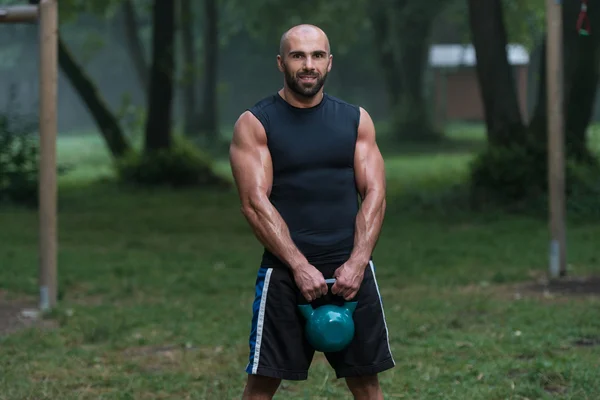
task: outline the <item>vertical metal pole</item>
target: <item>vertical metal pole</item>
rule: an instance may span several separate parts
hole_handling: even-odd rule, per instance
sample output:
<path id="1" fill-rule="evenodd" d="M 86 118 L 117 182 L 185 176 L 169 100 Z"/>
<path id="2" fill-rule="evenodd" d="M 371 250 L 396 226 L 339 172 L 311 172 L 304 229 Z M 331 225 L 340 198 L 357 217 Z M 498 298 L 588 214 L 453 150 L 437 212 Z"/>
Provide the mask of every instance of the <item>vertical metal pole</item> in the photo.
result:
<path id="1" fill-rule="evenodd" d="M 560 0 L 546 0 L 547 44 L 547 56 L 546 60 L 547 72 L 547 104 L 548 126 L 548 172 L 549 196 L 550 254 L 549 267 L 550 277 L 566 276 L 565 194 L 564 128 L 563 85 L 563 35 L 562 6 Z"/>
<path id="2" fill-rule="evenodd" d="M 39 29 L 40 41 L 39 45 L 40 65 L 39 73 L 40 89 L 39 129 L 40 133 L 39 221 L 39 273 L 40 307 L 43 312 L 53 308 L 57 302 L 57 184 L 56 151 L 57 127 L 57 91 L 58 69 L 57 47 L 58 41 L 58 19 L 57 0 L 41 0 L 39 6 Z"/>

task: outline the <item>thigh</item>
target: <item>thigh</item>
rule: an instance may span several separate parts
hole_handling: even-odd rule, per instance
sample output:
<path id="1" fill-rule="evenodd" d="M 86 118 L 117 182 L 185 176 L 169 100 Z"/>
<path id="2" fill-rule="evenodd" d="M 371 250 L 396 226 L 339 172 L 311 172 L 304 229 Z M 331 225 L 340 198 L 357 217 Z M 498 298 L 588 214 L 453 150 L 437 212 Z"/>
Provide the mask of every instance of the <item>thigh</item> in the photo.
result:
<path id="1" fill-rule="evenodd" d="M 347 348 L 339 352 L 326 354 L 327 359 L 335 370 L 338 378 L 346 377 L 374 375 L 378 373 L 391 368 L 395 365 L 389 344 L 389 337 L 385 314 L 373 263 L 371 261 L 366 268 L 364 278 L 360 289 L 355 299 L 358 303 L 353 316 L 355 327 L 355 336 Z"/>
<path id="2" fill-rule="evenodd" d="M 250 341 L 250 354 L 246 372 L 253 375 L 259 375 L 288 380 L 302 380 L 307 378 L 308 370 L 315 352 L 306 341 L 303 332 L 304 327 L 302 318 L 297 307 L 298 290 L 289 271 L 285 268 L 271 268 L 261 267 L 257 276 Z"/>

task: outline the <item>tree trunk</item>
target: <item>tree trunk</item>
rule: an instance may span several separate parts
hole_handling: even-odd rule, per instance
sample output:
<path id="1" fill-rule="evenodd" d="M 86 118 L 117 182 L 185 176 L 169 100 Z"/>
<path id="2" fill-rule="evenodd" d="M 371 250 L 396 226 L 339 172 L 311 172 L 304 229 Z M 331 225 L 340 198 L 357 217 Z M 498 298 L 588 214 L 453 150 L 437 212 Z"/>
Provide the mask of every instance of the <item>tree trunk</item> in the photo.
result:
<path id="1" fill-rule="evenodd" d="M 524 127 L 517 96 L 515 80 L 507 58 L 507 36 L 504 24 L 502 6 L 500 0 L 469 0 L 469 21 L 477 59 L 476 68 L 481 96 L 483 101 L 489 145 L 498 146 L 507 145 L 524 140 Z"/>
<path id="2" fill-rule="evenodd" d="M 537 142 L 545 143 L 547 135 L 547 87 L 546 83 L 547 77 L 546 63 L 547 49 L 547 42 L 546 37 L 544 37 L 540 51 L 540 58 L 538 76 L 538 83 L 536 97 L 536 101 L 533 114 L 528 127 L 529 133 L 534 139 Z"/>
<path id="3" fill-rule="evenodd" d="M 600 60 L 597 41 L 590 37 L 583 37 L 571 45 L 574 53 L 571 60 L 576 68 L 568 75 L 566 83 L 566 122 L 565 126 L 566 150 L 571 157 L 581 160 L 587 160 L 590 155 L 587 145 L 586 132 L 592 117 L 599 77 L 598 68 Z"/>
<path id="4" fill-rule="evenodd" d="M 191 135 L 197 131 L 198 125 L 196 93 L 197 85 L 196 77 L 197 69 L 195 57 L 193 24 L 194 20 L 193 8 L 191 0 L 181 0 L 179 9 L 180 15 L 183 61 L 183 80 L 182 78 L 183 94 L 184 129 L 185 135 Z"/>
<path id="5" fill-rule="evenodd" d="M 563 29 L 565 74 L 565 124 L 566 152 L 569 157 L 582 161 L 588 161 L 592 156 L 588 149 L 586 137 L 587 129 L 592 118 L 599 78 L 600 56 L 600 38 L 597 33 L 600 25 L 600 8 L 597 2 L 592 2 L 588 6 L 587 14 L 594 32 L 589 36 L 580 36 L 576 26 L 580 8 L 580 2 L 566 2 L 563 6 L 563 15 L 564 25 Z"/>
<path id="6" fill-rule="evenodd" d="M 428 140 L 439 138 L 440 134 L 433 129 L 432 119 L 428 111 L 428 107 L 424 92 L 425 83 L 424 78 L 428 63 L 430 39 L 428 33 L 431 27 L 432 20 L 423 14 L 419 21 L 413 25 L 408 21 L 401 20 L 398 25 L 402 26 L 400 32 L 399 57 L 402 62 L 399 69 L 404 90 L 399 97 L 396 114 L 397 118 L 394 124 L 399 136 L 415 140 Z M 417 31 L 423 31 L 419 34 L 415 35 Z"/>
<path id="7" fill-rule="evenodd" d="M 82 67 L 78 65 L 74 58 L 63 41 L 59 36 L 58 47 L 58 57 L 60 67 L 75 89 L 78 93 L 92 115 L 99 129 L 105 140 L 110 151 L 114 158 L 118 158 L 124 155 L 130 150 L 130 146 L 126 139 L 115 115 L 110 111 L 108 106 L 104 101 L 90 77 L 86 75 Z"/>
<path id="8" fill-rule="evenodd" d="M 600 47 L 600 37 L 595 31 L 589 36 L 580 36 L 576 28 L 576 23 L 579 11 L 579 2 L 568 2 L 563 5 L 563 38 L 564 42 L 563 46 L 565 127 L 565 151 L 568 158 L 583 161 L 591 160 L 591 154 L 587 146 L 586 133 L 593 114 L 597 89 L 599 81 Z M 538 88 L 537 99 L 533 117 L 529 127 L 530 133 L 536 140 L 545 142 L 547 138 L 547 99 L 546 76 L 546 40 L 544 40 L 539 71 L 540 80 Z M 600 25 L 600 7 L 593 4 L 588 6 L 588 15 L 592 28 Z"/>
<path id="9" fill-rule="evenodd" d="M 149 151 L 169 148 L 171 144 L 171 125 L 173 90 L 174 56 L 175 10 L 175 3 L 171 0 L 154 0 L 153 15 L 152 63 L 150 77 L 148 115 L 146 125 L 145 150 Z"/>
<path id="10" fill-rule="evenodd" d="M 447 0 L 440 0 L 433 6 L 429 3 L 425 7 L 415 0 L 398 0 L 391 4 L 382 0 L 372 7 L 370 17 L 374 31 L 374 38 L 380 54 L 380 62 L 387 85 L 392 125 L 397 137 L 403 139 L 429 140 L 440 137 L 439 133 L 435 132 L 428 110 L 429 108 L 424 93 L 425 84 L 424 79 L 428 61 L 431 29 L 433 21 L 440 7 Z"/>
<path id="11" fill-rule="evenodd" d="M 143 93 L 147 98 L 148 92 L 148 67 L 142 44 L 138 32 L 138 26 L 137 16 L 133 5 L 132 0 L 123 0 L 124 29 L 126 42 L 132 59 L 139 83 Z"/>
<path id="12" fill-rule="evenodd" d="M 205 12 L 204 56 L 205 64 L 204 86 L 202 102 L 202 106 L 201 129 L 212 144 L 218 141 L 219 132 L 218 121 L 218 98 L 217 94 L 218 72 L 218 57 L 219 53 L 218 49 L 219 45 L 218 18 L 217 0 L 204 0 Z"/>
<path id="13" fill-rule="evenodd" d="M 394 35 L 390 27 L 393 23 L 389 14 L 387 7 L 383 4 L 378 4 L 370 8 L 371 12 L 370 18 L 373 29 L 375 45 L 378 49 L 379 59 L 387 89 L 389 105 L 392 109 L 396 107 L 403 92 L 402 80 L 397 72 L 399 69 L 399 63 L 396 58 L 394 39 Z"/>

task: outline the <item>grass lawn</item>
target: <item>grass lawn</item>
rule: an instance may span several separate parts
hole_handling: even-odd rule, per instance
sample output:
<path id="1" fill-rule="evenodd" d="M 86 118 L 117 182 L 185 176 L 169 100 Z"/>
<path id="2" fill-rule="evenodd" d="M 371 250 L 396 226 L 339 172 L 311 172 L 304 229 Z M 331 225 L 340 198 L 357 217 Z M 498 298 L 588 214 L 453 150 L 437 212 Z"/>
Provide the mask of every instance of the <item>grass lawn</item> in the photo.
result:
<path id="1" fill-rule="evenodd" d="M 182 191 L 122 189 L 109 181 L 97 183 L 91 179 L 110 176 L 109 158 L 100 138 L 67 137 L 59 143 L 59 162 L 73 163 L 77 168 L 61 178 L 59 228 L 60 242 L 59 265 L 61 306 L 50 318 L 56 329 L 28 329 L 0 338 L 0 400 L 42 399 L 239 399 L 244 383 L 255 275 L 262 250 L 240 214 L 236 194 L 189 190 Z M 462 180 L 472 153 L 466 147 L 438 151 L 412 151 L 386 156 L 390 189 L 389 210 L 375 260 L 397 367 L 380 376 L 386 399 L 599 399 L 600 395 L 600 302 L 596 297 L 529 289 L 547 272 L 547 224 L 544 220 L 502 215 L 406 211 L 404 196 L 415 190 L 427 191 Z M 9 299 L 35 302 L 37 290 L 37 213 L 20 209 L 0 210 L 0 309 Z M 307 382 L 283 384 L 276 399 L 350 399 L 343 381 L 338 381 L 322 356 L 316 356 Z M 569 273 L 583 277 L 597 272 L 599 225 L 581 223 L 568 225 Z M 226 160 L 217 165 L 224 174 L 229 173 Z"/>

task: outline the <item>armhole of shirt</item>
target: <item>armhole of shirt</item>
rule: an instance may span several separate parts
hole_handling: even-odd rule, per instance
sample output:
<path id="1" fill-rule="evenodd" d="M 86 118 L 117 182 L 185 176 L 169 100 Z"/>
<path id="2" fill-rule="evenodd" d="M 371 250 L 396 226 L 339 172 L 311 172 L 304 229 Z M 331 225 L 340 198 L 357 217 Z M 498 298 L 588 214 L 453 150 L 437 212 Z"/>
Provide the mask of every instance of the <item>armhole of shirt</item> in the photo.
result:
<path id="1" fill-rule="evenodd" d="M 269 122 L 268 115 L 263 112 L 262 110 L 255 107 L 253 107 L 248 109 L 249 113 L 250 112 L 256 117 L 263 127 L 265 131 L 267 137 L 268 139 L 269 133 Z"/>
<path id="2" fill-rule="evenodd" d="M 355 138 L 355 142 L 357 141 L 358 137 L 358 130 L 360 125 L 361 119 L 361 115 L 360 106 L 356 105 L 354 108 L 356 112 L 356 121 Z"/>

